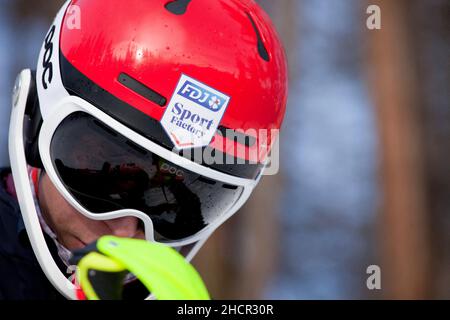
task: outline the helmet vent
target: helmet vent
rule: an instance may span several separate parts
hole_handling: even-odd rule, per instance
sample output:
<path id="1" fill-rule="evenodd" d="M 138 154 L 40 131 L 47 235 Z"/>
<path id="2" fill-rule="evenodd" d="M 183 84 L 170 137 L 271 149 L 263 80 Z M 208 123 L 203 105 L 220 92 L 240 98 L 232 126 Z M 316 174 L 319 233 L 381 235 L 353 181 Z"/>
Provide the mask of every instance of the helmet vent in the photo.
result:
<path id="1" fill-rule="evenodd" d="M 166 9 L 170 12 L 176 15 L 183 15 L 186 11 L 188 6 L 191 1 L 192 0 L 176 0 L 174 1 L 168 2 L 165 6 Z"/>
<path id="2" fill-rule="evenodd" d="M 254 20 L 251 15 L 247 12 L 246 13 L 248 17 L 251 22 L 256 34 L 257 38 L 257 46 L 258 52 L 261 58 L 266 61 L 269 62 L 270 60 L 269 54 L 266 48 L 261 35 L 260 31 L 257 26 Z"/>
<path id="3" fill-rule="evenodd" d="M 223 137 L 225 137 L 237 143 L 239 143 L 246 146 L 246 147 L 250 147 L 254 146 L 256 142 L 256 138 L 252 136 L 246 135 L 238 131 L 224 127 L 225 126 L 219 126 L 218 131 L 220 131 Z"/>
<path id="4" fill-rule="evenodd" d="M 233 185 L 223 184 L 222 187 L 226 189 L 235 190 L 239 187 Z"/>
<path id="5" fill-rule="evenodd" d="M 153 90 L 137 80 L 124 73 L 121 73 L 118 78 L 119 82 L 129 89 L 140 95 L 145 98 L 157 104 L 163 108 L 166 104 L 168 99 L 157 92 Z"/>

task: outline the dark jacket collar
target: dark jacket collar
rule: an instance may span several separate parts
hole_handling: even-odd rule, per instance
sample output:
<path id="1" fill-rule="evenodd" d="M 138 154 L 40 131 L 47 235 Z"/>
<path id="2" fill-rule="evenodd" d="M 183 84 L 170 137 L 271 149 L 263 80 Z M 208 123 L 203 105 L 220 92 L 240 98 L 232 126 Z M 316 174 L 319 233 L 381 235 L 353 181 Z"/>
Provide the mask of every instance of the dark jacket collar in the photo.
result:
<path id="1" fill-rule="evenodd" d="M 27 235 L 26 230 L 25 224 L 22 217 L 19 204 L 17 199 L 12 195 L 7 192 L 5 186 L 5 181 L 4 181 L 7 176 L 11 174 L 11 168 L 4 168 L 0 170 L 0 198 L 4 204 L 9 206 L 11 208 L 10 212 L 14 217 L 17 221 L 16 232 L 19 240 L 21 244 L 27 247 L 31 246 Z"/>

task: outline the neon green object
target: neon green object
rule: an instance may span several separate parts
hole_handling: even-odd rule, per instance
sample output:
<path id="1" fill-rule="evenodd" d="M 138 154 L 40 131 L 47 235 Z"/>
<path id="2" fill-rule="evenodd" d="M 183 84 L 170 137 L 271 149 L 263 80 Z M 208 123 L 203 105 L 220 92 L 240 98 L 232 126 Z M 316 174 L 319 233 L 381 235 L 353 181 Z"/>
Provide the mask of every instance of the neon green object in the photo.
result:
<path id="1" fill-rule="evenodd" d="M 200 276 L 191 264 L 186 261 L 182 255 L 170 247 L 157 243 L 134 239 L 105 236 L 98 240 L 96 246 L 100 253 L 92 252 L 79 261 L 78 280 L 87 298 L 95 300 L 99 299 L 89 280 L 88 274 L 90 270 L 118 273 L 127 270 L 135 275 L 158 300 L 210 300 L 209 294 Z"/>

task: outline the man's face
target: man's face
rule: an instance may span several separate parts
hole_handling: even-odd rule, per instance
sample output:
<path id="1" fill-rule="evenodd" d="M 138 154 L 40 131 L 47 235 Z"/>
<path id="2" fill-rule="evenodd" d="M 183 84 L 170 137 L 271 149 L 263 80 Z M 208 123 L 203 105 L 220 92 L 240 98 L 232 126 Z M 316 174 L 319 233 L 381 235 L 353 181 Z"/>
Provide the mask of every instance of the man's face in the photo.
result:
<path id="1" fill-rule="evenodd" d="M 50 180 L 47 174 L 43 173 L 39 182 L 39 192 L 38 197 L 43 217 L 47 223 L 57 236 L 59 242 L 69 250 L 80 249 L 93 242 L 102 236 L 107 235 L 113 235 L 123 237 L 145 239 L 144 234 L 139 226 L 138 219 L 134 217 L 126 217 L 104 221 L 97 221 L 89 219 L 80 213 L 65 200 Z"/>

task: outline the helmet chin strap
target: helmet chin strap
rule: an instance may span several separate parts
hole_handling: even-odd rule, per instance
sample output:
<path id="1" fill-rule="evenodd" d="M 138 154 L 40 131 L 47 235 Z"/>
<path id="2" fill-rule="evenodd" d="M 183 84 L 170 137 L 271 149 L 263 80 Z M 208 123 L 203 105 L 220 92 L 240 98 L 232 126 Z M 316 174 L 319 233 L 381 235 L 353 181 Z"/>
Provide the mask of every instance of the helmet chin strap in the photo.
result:
<path id="1" fill-rule="evenodd" d="M 40 265 L 45 274 L 54 287 L 63 295 L 69 299 L 76 299 L 75 287 L 65 276 L 59 269 L 50 252 L 45 240 L 43 232 L 41 228 L 36 210 L 30 183 L 28 173 L 28 167 L 25 154 L 23 131 L 26 103 L 30 89 L 31 79 L 31 71 L 28 69 L 22 71 L 18 76 L 14 90 L 9 135 L 9 152 L 12 172 L 21 211 L 24 222 L 33 250 Z"/>
<path id="2" fill-rule="evenodd" d="M 9 152 L 12 172 L 22 216 L 33 250 L 39 263 L 47 278 L 58 291 L 67 298 L 72 300 L 77 299 L 75 285 L 61 272 L 52 256 L 45 240 L 43 231 L 40 224 L 37 211 L 35 205 L 28 173 L 28 166 L 25 155 L 23 131 L 25 115 L 26 104 L 30 88 L 31 79 L 31 70 L 27 69 L 21 72 L 17 79 L 13 95 L 13 101 L 9 133 Z M 209 237 L 209 234 L 195 244 L 184 253 L 186 260 L 190 262 Z M 153 299 L 150 295 L 147 299 Z"/>

